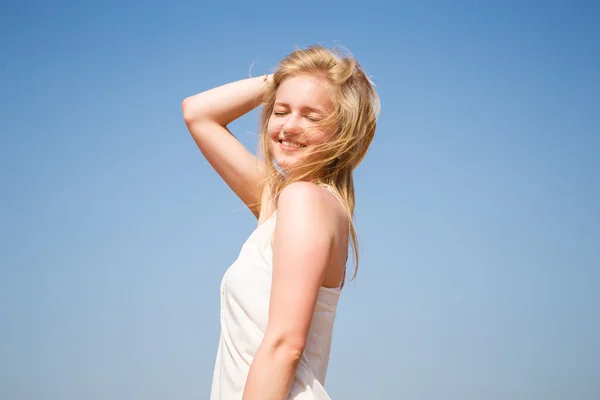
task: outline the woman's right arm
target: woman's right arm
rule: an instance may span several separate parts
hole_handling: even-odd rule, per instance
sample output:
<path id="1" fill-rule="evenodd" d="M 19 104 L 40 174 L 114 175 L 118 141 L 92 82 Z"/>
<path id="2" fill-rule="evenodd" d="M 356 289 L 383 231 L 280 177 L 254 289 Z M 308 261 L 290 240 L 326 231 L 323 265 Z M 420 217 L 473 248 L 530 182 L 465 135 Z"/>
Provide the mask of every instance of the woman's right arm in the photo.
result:
<path id="1" fill-rule="evenodd" d="M 250 209 L 258 219 L 261 197 L 264 181 L 264 169 L 261 161 L 244 147 L 227 129 L 227 125 L 258 106 L 258 99 L 267 84 L 264 76 L 255 78 L 250 78 L 230 83 L 198 94 L 185 99 L 182 104 L 182 108 L 184 120 L 195 142 L 206 159 L 227 184 Z"/>

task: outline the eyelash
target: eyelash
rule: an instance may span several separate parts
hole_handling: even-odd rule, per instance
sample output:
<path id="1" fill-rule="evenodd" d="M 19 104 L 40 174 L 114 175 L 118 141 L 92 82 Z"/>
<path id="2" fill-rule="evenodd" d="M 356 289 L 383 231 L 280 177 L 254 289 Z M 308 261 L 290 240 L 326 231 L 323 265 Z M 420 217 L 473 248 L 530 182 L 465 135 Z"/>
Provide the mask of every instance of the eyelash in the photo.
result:
<path id="1" fill-rule="evenodd" d="M 318 122 L 319 120 L 319 119 L 307 116 L 305 116 L 306 119 L 312 122 Z M 273 114 L 276 116 L 282 116 L 286 114 L 286 112 L 274 112 Z"/>

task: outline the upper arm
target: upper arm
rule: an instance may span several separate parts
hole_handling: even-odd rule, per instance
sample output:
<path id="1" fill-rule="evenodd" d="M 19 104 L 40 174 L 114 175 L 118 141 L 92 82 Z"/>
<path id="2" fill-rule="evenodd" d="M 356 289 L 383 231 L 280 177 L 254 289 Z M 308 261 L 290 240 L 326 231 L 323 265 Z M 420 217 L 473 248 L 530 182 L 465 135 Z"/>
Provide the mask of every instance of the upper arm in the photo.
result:
<path id="1" fill-rule="evenodd" d="M 240 199 L 250 208 L 254 215 L 258 217 L 264 178 L 264 168 L 261 160 L 246 149 L 229 131 L 226 126 L 222 126 L 216 121 L 209 120 L 185 119 L 186 124 L 195 142 L 206 159 L 215 170 Z M 183 107 L 185 111 L 186 106 L 184 101 Z"/>
<path id="2" fill-rule="evenodd" d="M 336 213 L 333 209 L 335 205 L 324 190 L 311 183 L 297 182 L 286 187 L 279 196 L 277 220 L 273 242 L 273 272 L 268 325 L 265 339 L 277 342 L 285 342 L 294 347 L 303 348 L 311 322 L 320 288 L 329 264 L 336 230 Z"/>

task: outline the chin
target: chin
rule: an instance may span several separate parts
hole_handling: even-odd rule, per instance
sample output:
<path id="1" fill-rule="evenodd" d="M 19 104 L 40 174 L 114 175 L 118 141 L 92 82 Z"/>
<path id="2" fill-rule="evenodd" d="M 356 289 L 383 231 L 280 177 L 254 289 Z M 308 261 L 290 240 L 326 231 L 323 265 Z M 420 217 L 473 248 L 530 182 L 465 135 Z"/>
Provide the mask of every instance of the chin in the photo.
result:
<path id="1" fill-rule="evenodd" d="M 288 157 L 275 157 L 275 160 L 278 166 L 285 172 L 285 170 L 290 168 L 297 164 L 298 162 L 297 160 L 293 160 Z"/>
<path id="2" fill-rule="evenodd" d="M 272 148 L 272 153 L 275 161 L 278 166 L 283 170 L 294 166 L 301 162 L 302 156 L 301 151 L 285 152 L 280 149 L 276 148 Z"/>

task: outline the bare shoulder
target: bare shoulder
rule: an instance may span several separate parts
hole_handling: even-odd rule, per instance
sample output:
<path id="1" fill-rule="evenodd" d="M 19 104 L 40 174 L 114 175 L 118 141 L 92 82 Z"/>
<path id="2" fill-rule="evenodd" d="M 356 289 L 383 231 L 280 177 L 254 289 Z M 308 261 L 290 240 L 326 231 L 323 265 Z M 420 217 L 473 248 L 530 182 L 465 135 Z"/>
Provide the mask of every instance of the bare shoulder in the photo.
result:
<path id="1" fill-rule="evenodd" d="M 278 214 L 294 214 L 301 218 L 306 218 L 308 222 L 317 222 L 320 226 L 327 225 L 335 227 L 346 218 L 345 212 L 338 199 L 326 189 L 313 183 L 307 182 L 295 182 L 285 187 L 280 194 L 278 201 Z"/>
<path id="2" fill-rule="evenodd" d="M 327 189 L 312 183 L 298 182 L 289 185 L 283 189 L 278 200 L 278 211 L 274 239 L 274 263 L 276 271 L 281 271 L 280 267 L 291 268 L 290 259 L 304 260 L 298 267 L 298 274 L 303 274 L 307 278 L 312 277 L 315 289 L 321 286 L 332 287 L 338 287 L 344 276 L 345 267 L 347 256 L 347 248 L 349 229 L 348 217 L 344 208 L 338 199 Z"/>

